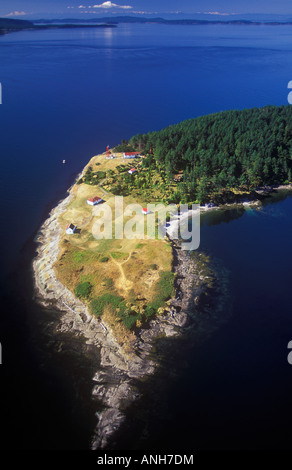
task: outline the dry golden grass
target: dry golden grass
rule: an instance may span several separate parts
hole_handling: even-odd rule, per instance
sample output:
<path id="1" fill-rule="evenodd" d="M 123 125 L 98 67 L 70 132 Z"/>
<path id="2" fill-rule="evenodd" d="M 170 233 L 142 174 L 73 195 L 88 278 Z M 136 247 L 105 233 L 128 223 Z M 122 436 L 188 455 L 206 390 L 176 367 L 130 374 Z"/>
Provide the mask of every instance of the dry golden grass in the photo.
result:
<path id="1" fill-rule="evenodd" d="M 55 265 L 56 275 L 63 284 L 73 291 L 80 282 L 88 281 L 92 286 L 91 298 L 97 298 L 106 293 L 120 296 L 132 304 L 138 313 L 152 300 L 157 282 L 162 271 L 171 271 L 172 261 L 172 249 L 167 239 L 148 240 L 126 239 L 108 239 L 98 240 L 92 235 L 94 224 L 99 217 L 95 215 L 96 209 L 86 203 L 87 199 L 96 195 L 102 197 L 115 213 L 115 197 L 109 193 L 105 194 L 101 187 L 88 185 L 83 183 L 73 187 L 74 198 L 60 218 L 60 224 L 64 230 L 59 258 Z M 119 343 L 129 351 L 132 347 L 135 335 L 127 329 L 111 308 L 106 308 L 102 316 L 106 322 L 110 324 Z M 93 171 L 105 171 L 109 169 L 113 170 L 125 161 L 121 158 L 106 160 L 104 154 L 92 158 L 87 166 L 92 166 Z M 74 223 L 79 229 L 78 233 L 69 236 L 65 232 L 66 226 L 70 223 Z M 130 197 L 124 197 L 124 206 L 134 202 L 143 205 L 144 201 L 134 200 Z M 137 216 L 142 223 L 146 218 L 141 214 Z M 124 225 L 128 220 L 132 217 L 124 217 Z M 102 209 L 102 205 L 98 205 L 97 210 Z"/>

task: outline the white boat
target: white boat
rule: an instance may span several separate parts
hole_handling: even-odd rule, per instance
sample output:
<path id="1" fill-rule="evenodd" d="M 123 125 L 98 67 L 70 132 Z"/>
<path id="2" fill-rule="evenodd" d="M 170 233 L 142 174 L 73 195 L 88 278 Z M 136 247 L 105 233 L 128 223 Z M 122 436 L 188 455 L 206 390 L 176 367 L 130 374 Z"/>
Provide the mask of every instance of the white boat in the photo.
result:
<path id="1" fill-rule="evenodd" d="M 61 163 L 65 164 L 66 162 L 66 160 L 62 160 L 64 161 Z"/>

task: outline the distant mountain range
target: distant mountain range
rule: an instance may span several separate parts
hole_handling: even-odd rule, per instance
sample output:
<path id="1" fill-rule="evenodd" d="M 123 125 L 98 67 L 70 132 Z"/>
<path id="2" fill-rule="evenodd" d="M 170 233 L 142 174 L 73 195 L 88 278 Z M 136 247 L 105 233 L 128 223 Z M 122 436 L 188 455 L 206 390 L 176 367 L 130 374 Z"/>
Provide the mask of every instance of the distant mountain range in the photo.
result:
<path id="1" fill-rule="evenodd" d="M 271 25 L 292 25 L 292 19 L 283 21 L 273 20 L 266 21 L 258 20 L 236 19 L 190 19 L 167 19 L 159 17 L 150 18 L 130 16 L 112 16 L 110 17 L 92 18 L 84 20 L 85 19 L 55 19 L 49 20 L 45 19 L 39 20 L 34 20 L 34 23 L 53 24 L 60 24 L 64 23 L 79 24 L 83 23 L 87 24 L 94 23 L 108 23 L 112 24 L 125 23 L 140 23 L 144 24 L 148 23 L 167 24 L 172 25 L 176 24 L 185 25 L 193 25 L 216 24 L 227 24 L 260 25 L 264 24 Z"/>

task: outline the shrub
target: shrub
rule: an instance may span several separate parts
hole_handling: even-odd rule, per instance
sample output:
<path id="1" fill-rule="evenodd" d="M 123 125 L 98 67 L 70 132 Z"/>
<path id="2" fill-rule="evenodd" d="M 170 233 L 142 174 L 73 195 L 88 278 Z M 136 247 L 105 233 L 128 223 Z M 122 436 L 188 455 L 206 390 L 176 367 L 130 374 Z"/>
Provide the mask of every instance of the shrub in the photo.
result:
<path id="1" fill-rule="evenodd" d="M 90 305 L 90 309 L 93 314 L 97 317 L 99 317 L 101 316 L 103 312 L 103 308 L 101 303 L 100 303 L 98 299 L 95 299 L 91 301 Z"/>
<path id="2" fill-rule="evenodd" d="M 127 329 L 131 329 L 135 326 L 138 319 L 139 319 L 138 316 L 130 315 L 123 318 L 123 322 Z"/>
<path id="3" fill-rule="evenodd" d="M 106 287 L 111 287 L 113 286 L 113 282 L 111 278 L 107 278 L 104 280 Z"/>
<path id="4" fill-rule="evenodd" d="M 152 304 L 151 303 L 149 304 L 148 305 L 145 310 L 145 315 L 147 320 L 149 320 L 156 312 L 156 311 Z"/>
<path id="5" fill-rule="evenodd" d="M 91 286 L 90 282 L 80 282 L 75 289 L 75 295 L 79 298 L 88 298 L 90 295 L 92 288 L 92 284 Z"/>
<path id="6" fill-rule="evenodd" d="M 116 146 L 114 149 L 115 152 L 126 152 L 135 151 L 135 148 L 130 145 L 129 145 L 127 141 L 122 141 L 122 143 Z"/>
<path id="7" fill-rule="evenodd" d="M 160 307 L 162 307 L 165 301 L 167 300 L 173 295 L 174 291 L 173 282 L 174 284 L 174 275 L 171 271 L 167 271 L 160 274 L 160 278 L 156 285 L 154 298 L 151 303 L 149 303 L 145 310 L 145 315 L 147 319 L 148 319 L 156 313 Z"/>
<path id="8" fill-rule="evenodd" d="M 123 303 L 123 298 L 119 296 L 110 294 L 104 294 L 102 295 L 96 299 L 92 300 L 90 307 L 92 313 L 98 317 L 102 315 L 104 308 L 108 305 L 112 305 L 114 309 L 126 307 Z"/>
<path id="9" fill-rule="evenodd" d="M 97 179 L 104 179 L 106 176 L 106 172 L 104 171 L 97 171 L 98 172 L 95 172 L 96 177 L 97 175 Z"/>
<path id="10" fill-rule="evenodd" d="M 104 256 L 100 259 L 100 262 L 108 262 L 109 258 L 110 257 Z"/>
<path id="11" fill-rule="evenodd" d="M 151 264 L 150 267 L 152 270 L 157 270 L 158 268 L 159 267 L 155 264 Z"/>

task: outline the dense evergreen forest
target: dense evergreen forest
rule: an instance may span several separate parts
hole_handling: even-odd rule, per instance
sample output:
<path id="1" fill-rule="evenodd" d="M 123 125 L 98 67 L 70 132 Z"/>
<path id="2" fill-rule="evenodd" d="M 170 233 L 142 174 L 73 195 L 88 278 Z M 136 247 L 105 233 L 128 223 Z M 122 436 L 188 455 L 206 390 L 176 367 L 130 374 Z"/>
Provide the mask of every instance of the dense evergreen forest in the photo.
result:
<path id="1" fill-rule="evenodd" d="M 130 139 L 129 144 L 132 148 L 140 149 L 148 156 L 143 165 L 147 165 L 165 171 L 171 181 L 179 172 L 183 175 L 178 184 L 176 198 L 177 202 L 186 202 L 193 201 L 202 202 L 232 199 L 232 194 L 249 193 L 262 185 L 287 184 L 292 181 L 292 106 L 271 106 L 241 110 L 231 110 L 187 120 L 159 131 L 136 135 Z"/>
<path id="2" fill-rule="evenodd" d="M 25 20 L 18 20 L 6 18 L 0 18 L 0 34 L 5 34 L 6 32 L 19 31 L 19 30 L 33 28 L 34 26 L 32 22 Z"/>

